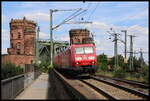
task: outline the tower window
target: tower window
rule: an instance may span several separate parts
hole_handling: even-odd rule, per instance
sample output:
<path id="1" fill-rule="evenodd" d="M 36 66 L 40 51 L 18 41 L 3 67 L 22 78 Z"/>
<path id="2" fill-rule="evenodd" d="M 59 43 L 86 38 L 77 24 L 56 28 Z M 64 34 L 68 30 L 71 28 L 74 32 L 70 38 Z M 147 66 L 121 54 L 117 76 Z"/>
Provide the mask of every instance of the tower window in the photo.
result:
<path id="1" fill-rule="evenodd" d="M 17 49 L 17 54 L 20 54 L 20 49 Z"/>
<path id="2" fill-rule="evenodd" d="M 11 47 L 13 48 L 13 43 L 11 43 Z"/>
<path id="3" fill-rule="evenodd" d="M 21 37 L 20 31 L 18 34 L 18 39 L 22 38 Z"/>
<path id="4" fill-rule="evenodd" d="M 20 49 L 20 41 L 17 45 L 17 49 Z"/>
<path id="5" fill-rule="evenodd" d="M 13 37 L 13 32 L 11 35 L 12 39 Z"/>

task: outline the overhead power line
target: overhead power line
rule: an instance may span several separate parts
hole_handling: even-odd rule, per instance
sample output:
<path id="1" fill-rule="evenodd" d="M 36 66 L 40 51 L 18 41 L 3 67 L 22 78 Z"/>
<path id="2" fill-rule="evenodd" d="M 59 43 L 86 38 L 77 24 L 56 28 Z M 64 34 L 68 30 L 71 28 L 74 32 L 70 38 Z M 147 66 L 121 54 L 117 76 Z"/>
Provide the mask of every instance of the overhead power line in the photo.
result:
<path id="1" fill-rule="evenodd" d="M 96 6 L 91 13 L 91 15 L 89 15 L 88 21 L 89 20 L 96 10 L 99 4 L 98 2 Z"/>
<path id="2" fill-rule="evenodd" d="M 70 20 L 81 14 L 81 13 L 85 12 L 87 9 L 84 9 L 84 10 L 80 8 L 79 10 L 76 11 L 76 12 L 71 15 L 63 21 L 60 24 L 55 27 L 53 29 L 55 29 L 61 25 L 64 24 Z M 82 10 L 82 11 L 81 10 Z M 80 11 L 81 11 L 81 12 Z M 79 13 L 78 12 L 79 12 Z"/>

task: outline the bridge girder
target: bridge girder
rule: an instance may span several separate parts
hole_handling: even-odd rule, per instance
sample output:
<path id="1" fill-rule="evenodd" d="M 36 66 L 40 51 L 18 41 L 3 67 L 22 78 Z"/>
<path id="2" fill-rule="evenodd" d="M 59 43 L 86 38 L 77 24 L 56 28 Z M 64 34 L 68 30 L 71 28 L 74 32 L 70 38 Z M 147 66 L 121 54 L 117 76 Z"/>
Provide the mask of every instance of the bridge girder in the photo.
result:
<path id="1" fill-rule="evenodd" d="M 50 63 L 50 40 L 40 40 L 38 41 L 39 45 L 39 56 L 40 60 L 49 61 Z M 69 45 L 68 41 L 54 41 L 53 44 L 53 48 L 54 46 L 53 50 L 54 48 L 53 53 L 54 55 L 52 56 L 56 55 L 58 50 L 63 50 L 63 49 L 68 47 Z"/>

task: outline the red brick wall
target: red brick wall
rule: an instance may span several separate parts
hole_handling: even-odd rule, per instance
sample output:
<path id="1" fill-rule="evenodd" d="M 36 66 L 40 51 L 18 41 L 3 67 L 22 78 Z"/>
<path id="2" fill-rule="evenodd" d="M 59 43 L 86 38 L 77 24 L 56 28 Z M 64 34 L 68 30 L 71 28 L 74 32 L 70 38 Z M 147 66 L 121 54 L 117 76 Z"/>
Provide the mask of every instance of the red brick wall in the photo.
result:
<path id="1" fill-rule="evenodd" d="M 19 51 L 21 55 L 34 55 L 34 43 L 35 33 L 36 35 L 35 31 L 36 23 L 32 21 L 28 20 L 27 21 L 25 17 L 21 20 L 17 19 L 13 20 L 13 18 L 10 23 L 10 48 L 8 50 L 8 54 L 17 54 L 17 51 Z M 17 44 L 19 44 L 20 42 L 20 50 L 17 49 Z M 20 35 L 20 38 L 18 38 L 18 35 Z M 13 43 L 13 47 L 12 49 L 12 45 Z"/>
<path id="2" fill-rule="evenodd" d="M 70 40 L 70 44 L 79 43 L 77 42 L 82 43 L 83 43 L 83 38 L 89 38 L 89 36 L 90 32 L 86 29 L 71 29 L 69 32 Z"/>
<path id="3" fill-rule="evenodd" d="M 33 55 L 35 55 L 34 51 L 35 45 L 34 46 L 35 31 L 36 23 L 32 21 L 28 20 L 25 19 L 25 16 L 22 20 L 16 19 L 15 20 L 11 19 L 10 26 L 10 48 L 8 48 L 8 54 L 4 55 L 2 55 L 2 63 L 8 61 L 17 65 L 17 66 L 21 64 L 31 64 L 31 61 L 33 61 L 35 56 Z M 17 44 L 19 44 L 20 42 L 20 52 L 17 48 Z M 20 54 L 17 52 L 18 50 L 20 53 Z M 20 34 L 20 38 L 18 37 Z M 13 48 L 12 46 L 13 43 Z"/>
<path id="4" fill-rule="evenodd" d="M 4 63 L 4 62 L 8 61 L 12 63 L 16 64 L 17 67 L 19 64 L 31 64 L 31 61 L 33 61 L 35 57 L 33 56 L 19 55 L 2 55 L 2 63 Z"/>
<path id="5" fill-rule="evenodd" d="M 26 55 L 34 55 L 35 54 L 34 49 L 34 44 L 35 34 L 31 33 L 32 34 L 26 34 L 24 38 L 25 42 L 24 40 L 24 44 L 25 50 L 24 50 Z"/>

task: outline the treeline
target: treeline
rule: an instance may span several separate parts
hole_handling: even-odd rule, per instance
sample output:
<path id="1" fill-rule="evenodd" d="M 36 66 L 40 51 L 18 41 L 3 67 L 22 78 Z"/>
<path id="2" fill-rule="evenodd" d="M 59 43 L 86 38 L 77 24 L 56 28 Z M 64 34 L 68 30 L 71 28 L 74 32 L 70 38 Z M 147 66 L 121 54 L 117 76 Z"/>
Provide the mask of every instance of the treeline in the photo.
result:
<path id="1" fill-rule="evenodd" d="M 23 68 L 19 67 L 21 66 L 16 66 L 16 65 L 7 61 L 7 62 L 4 63 L 0 66 L 2 66 L 1 71 L 1 78 L 2 80 L 5 79 L 15 76 L 25 73 L 24 72 Z M 44 64 L 38 65 L 40 64 L 33 63 L 32 65 L 34 66 L 34 70 L 37 70 L 41 69 L 42 66 L 40 66 Z"/>
<path id="2" fill-rule="evenodd" d="M 101 54 L 97 56 L 98 68 L 98 72 L 104 71 L 102 72 L 111 71 L 112 71 L 114 77 L 124 78 L 126 77 L 126 73 L 129 72 L 133 72 L 130 74 L 134 74 L 136 78 L 138 78 L 143 77 L 146 83 L 147 81 L 148 83 L 149 75 L 149 69 L 148 65 L 144 62 L 143 58 L 136 59 L 138 58 L 134 57 L 133 58 L 133 68 L 130 69 L 130 56 L 129 59 L 126 61 L 128 61 L 126 65 L 124 62 L 124 59 L 122 55 L 118 55 L 118 64 L 115 68 L 115 57 L 113 57 L 109 59 L 107 58 L 107 54 L 106 56 L 103 52 L 103 54 Z"/>
<path id="3" fill-rule="evenodd" d="M 24 73 L 23 68 L 19 67 L 21 66 L 16 66 L 16 65 L 9 62 L 6 62 L 2 64 L 1 73 L 1 79 L 6 79 L 14 76 L 19 75 Z"/>
<path id="4" fill-rule="evenodd" d="M 51 71 L 49 71 L 52 66 L 51 67 L 50 62 L 46 61 L 41 61 L 41 63 L 39 64 L 34 64 L 34 67 L 37 69 L 41 69 L 42 72 L 47 73 Z"/>

